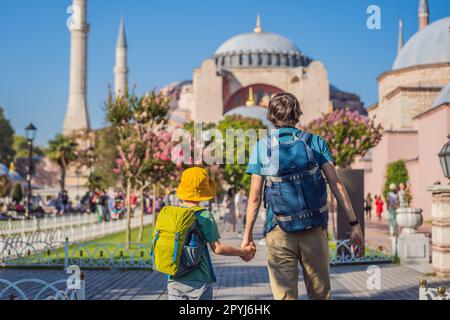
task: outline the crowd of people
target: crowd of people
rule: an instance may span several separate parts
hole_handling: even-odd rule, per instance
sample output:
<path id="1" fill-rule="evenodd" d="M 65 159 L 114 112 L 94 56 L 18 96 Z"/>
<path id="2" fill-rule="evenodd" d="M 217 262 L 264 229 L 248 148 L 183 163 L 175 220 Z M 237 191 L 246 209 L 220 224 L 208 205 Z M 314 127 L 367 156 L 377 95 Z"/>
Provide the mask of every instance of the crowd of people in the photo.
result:
<path id="1" fill-rule="evenodd" d="M 386 209 L 388 214 L 388 218 L 390 233 L 391 236 L 397 236 L 399 231 L 396 221 L 396 210 L 399 208 L 403 208 L 408 206 L 408 190 L 406 184 L 402 183 L 401 182 L 398 186 L 394 183 L 389 186 L 389 191 L 385 200 L 381 197 L 383 196 L 375 195 L 374 200 L 369 192 L 364 201 L 364 207 L 366 220 L 370 221 L 372 217 L 373 205 L 375 206 L 375 212 L 377 217 L 377 221 L 380 222 L 382 221 L 382 217 L 386 204 Z"/>

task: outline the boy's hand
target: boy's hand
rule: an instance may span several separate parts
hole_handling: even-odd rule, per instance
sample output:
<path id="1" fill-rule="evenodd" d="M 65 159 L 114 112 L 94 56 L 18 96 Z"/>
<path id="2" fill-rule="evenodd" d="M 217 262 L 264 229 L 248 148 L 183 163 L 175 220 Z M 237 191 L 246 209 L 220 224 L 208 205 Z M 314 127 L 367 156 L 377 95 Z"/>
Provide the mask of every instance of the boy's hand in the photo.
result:
<path id="1" fill-rule="evenodd" d="M 254 258 L 256 252 L 256 248 L 254 244 L 250 245 L 249 245 L 243 248 L 244 252 L 246 252 L 246 254 L 245 255 L 241 257 L 244 261 L 248 262 Z"/>

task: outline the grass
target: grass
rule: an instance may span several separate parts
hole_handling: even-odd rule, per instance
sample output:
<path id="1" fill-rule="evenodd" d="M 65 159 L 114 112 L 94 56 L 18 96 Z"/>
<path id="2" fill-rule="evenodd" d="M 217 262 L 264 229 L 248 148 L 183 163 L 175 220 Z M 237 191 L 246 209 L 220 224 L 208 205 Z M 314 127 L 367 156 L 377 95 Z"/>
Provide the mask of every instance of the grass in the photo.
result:
<path id="1" fill-rule="evenodd" d="M 109 235 L 92 240 L 69 245 L 69 263 L 75 263 L 81 265 L 85 265 L 103 263 L 107 264 L 111 258 L 116 263 L 129 261 L 133 259 L 149 261 L 149 251 L 152 235 L 152 226 L 146 226 L 144 229 L 144 236 L 142 241 L 138 242 L 138 238 L 139 228 L 131 229 L 131 241 L 129 249 L 125 249 L 125 231 Z M 27 256 L 15 259 L 9 262 L 10 265 L 45 265 L 45 261 L 51 261 L 51 265 L 64 265 L 64 247 L 51 250 L 47 250 L 39 254 L 35 254 L 31 253 Z M 90 263 L 91 259 L 97 260 Z"/>

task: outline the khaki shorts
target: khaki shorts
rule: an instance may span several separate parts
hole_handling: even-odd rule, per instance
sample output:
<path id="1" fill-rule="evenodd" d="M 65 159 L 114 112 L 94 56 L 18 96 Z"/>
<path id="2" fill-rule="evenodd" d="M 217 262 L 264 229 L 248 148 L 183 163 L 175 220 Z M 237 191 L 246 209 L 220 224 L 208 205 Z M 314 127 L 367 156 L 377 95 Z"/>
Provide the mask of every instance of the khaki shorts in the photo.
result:
<path id="1" fill-rule="evenodd" d="M 328 239 L 325 231 L 321 227 L 312 229 L 307 231 L 292 233 L 286 233 L 278 225 L 274 230 L 269 233 L 266 238 L 266 250 L 268 262 L 268 268 L 273 295 L 276 300 L 298 300 L 298 282 L 299 272 L 298 263 L 302 268 L 309 300 L 327 300 L 331 298 L 330 280 L 329 273 L 329 264 Z"/>

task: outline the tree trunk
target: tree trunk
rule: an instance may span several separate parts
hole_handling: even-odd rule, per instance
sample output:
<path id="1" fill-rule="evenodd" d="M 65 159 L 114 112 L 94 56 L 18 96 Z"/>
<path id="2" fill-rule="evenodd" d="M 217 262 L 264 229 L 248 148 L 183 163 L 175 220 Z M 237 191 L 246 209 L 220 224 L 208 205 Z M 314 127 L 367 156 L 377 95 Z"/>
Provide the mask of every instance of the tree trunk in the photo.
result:
<path id="1" fill-rule="evenodd" d="M 131 195 L 132 189 L 131 180 L 129 177 L 127 180 L 127 185 L 126 200 L 127 206 L 126 221 L 125 246 L 127 250 L 130 248 L 131 236 Z"/>
<path id="2" fill-rule="evenodd" d="M 64 192 L 65 188 L 66 171 L 66 167 L 64 166 L 63 166 L 61 168 L 61 177 L 60 181 L 61 195 Z"/>
<path id="3" fill-rule="evenodd" d="M 157 183 L 154 183 L 153 186 L 153 198 L 152 209 L 153 225 L 153 229 L 155 229 L 156 225 L 156 219 L 157 221 L 156 212 L 156 203 L 157 187 Z"/>
<path id="4" fill-rule="evenodd" d="M 140 197 L 141 201 L 140 202 L 140 209 L 141 213 L 140 220 L 140 225 L 139 229 L 138 242 L 142 242 L 143 241 L 144 231 L 144 218 L 145 214 L 144 191 L 145 187 L 142 187 L 140 191 Z"/>

